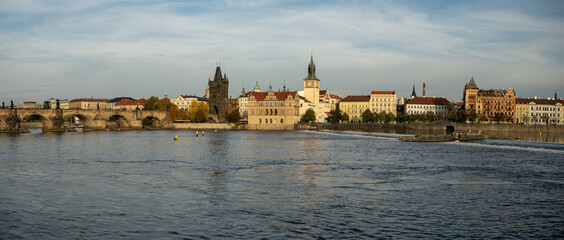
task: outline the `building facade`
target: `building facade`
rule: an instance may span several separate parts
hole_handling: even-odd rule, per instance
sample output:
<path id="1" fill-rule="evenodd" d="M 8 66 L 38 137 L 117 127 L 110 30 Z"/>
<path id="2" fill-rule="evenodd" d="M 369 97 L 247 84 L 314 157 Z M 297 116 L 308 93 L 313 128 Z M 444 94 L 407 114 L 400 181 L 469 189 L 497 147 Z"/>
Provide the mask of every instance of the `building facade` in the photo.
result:
<path id="1" fill-rule="evenodd" d="M 206 99 L 199 97 L 191 95 L 179 95 L 177 98 L 171 99 L 170 100 L 171 103 L 175 104 L 178 108 L 178 109 L 186 111 L 189 110 L 190 106 L 193 101 L 195 101 L 199 103 L 203 101 L 203 102 L 207 102 Z"/>
<path id="2" fill-rule="evenodd" d="M 463 93 L 464 110 L 469 114 L 473 111 L 475 111 L 481 121 L 492 122 L 514 122 L 516 117 L 515 100 L 515 92 L 510 88 L 507 90 L 501 89 L 493 89 L 487 90 L 479 89 L 472 76 L 472 78 L 465 86 Z"/>
<path id="3" fill-rule="evenodd" d="M 404 108 L 404 113 L 412 115 L 414 114 L 423 115 L 430 113 L 434 114 L 438 118 L 442 116 L 442 120 L 447 116 L 448 112 L 447 106 L 448 100 L 444 98 L 440 97 L 414 97 L 406 101 Z"/>
<path id="4" fill-rule="evenodd" d="M 375 113 L 379 113 L 383 112 L 387 113 L 391 113 L 395 116 L 397 116 L 397 96 L 395 91 L 372 91 L 370 97 L 370 108 L 371 112 Z"/>
<path id="5" fill-rule="evenodd" d="M 477 113 L 481 120 L 489 122 L 514 122 L 515 118 L 515 95 L 512 89 L 510 88 L 507 90 L 501 90 L 497 89 L 485 90 L 479 89 L 477 96 Z"/>
<path id="6" fill-rule="evenodd" d="M 70 101 L 69 102 L 69 109 L 101 109 L 99 110 L 109 109 L 107 105 L 108 101 L 110 101 L 110 99 L 105 99 L 85 98 L 82 98 L 78 99 L 74 99 Z"/>
<path id="7" fill-rule="evenodd" d="M 229 82 L 226 74 L 222 75 L 220 66 L 217 66 L 215 74 L 213 80 L 208 80 L 209 92 L 209 98 L 208 98 L 210 110 L 209 111 L 210 117 L 217 121 L 217 122 L 224 121 L 225 115 L 231 113 L 231 103 L 229 99 L 228 91 L 229 87 Z"/>
<path id="8" fill-rule="evenodd" d="M 294 124 L 298 123 L 300 119 L 299 108 L 299 95 L 295 92 L 274 92 L 270 89 L 266 92 L 251 92 L 248 101 L 248 129 L 255 130 L 294 130 Z"/>
<path id="9" fill-rule="evenodd" d="M 343 114 L 346 113 L 349 117 L 349 122 L 357 123 L 362 122 L 362 115 L 365 111 L 370 109 L 370 95 L 352 95 L 346 97 L 339 102 L 338 105 Z"/>
<path id="10" fill-rule="evenodd" d="M 531 99 L 527 98 L 516 98 L 516 122 L 525 124 L 534 125 L 562 125 L 563 120 L 563 116 L 562 101 L 554 99 L 543 99 L 535 98 Z"/>

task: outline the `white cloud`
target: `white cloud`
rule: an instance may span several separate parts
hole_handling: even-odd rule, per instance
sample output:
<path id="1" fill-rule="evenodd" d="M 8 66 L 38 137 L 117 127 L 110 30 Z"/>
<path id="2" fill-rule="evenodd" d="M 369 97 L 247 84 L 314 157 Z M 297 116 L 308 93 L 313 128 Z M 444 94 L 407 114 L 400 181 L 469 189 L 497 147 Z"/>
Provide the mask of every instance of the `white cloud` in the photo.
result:
<path id="1" fill-rule="evenodd" d="M 323 87 L 342 94 L 367 94 L 367 89 L 395 89 L 402 95 L 410 94 L 412 84 L 416 83 L 418 91 L 422 82 L 428 82 L 428 92 L 459 100 L 463 84 L 474 74 L 491 88 L 507 88 L 509 84 L 523 94 L 536 94 L 543 85 L 545 89 L 564 88 L 558 77 L 564 75 L 564 58 L 553 52 L 562 53 L 564 30 L 558 20 L 547 18 L 540 19 L 514 10 L 482 10 L 454 8 L 448 14 L 436 15 L 389 3 L 363 4 L 322 4 L 306 7 L 273 1 L 169 3 L 142 2 L 134 4 L 94 1 L 81 1 L 66 5 L 64 1 L 52 3 L 26 1 L 0 2 L 3 25 L 10 26 L 0 30 L 0 81 L 5 87 L 0 92 L 3 101 L 43 100 L 55 95 L 60 96 L 70 91 L 76 94 L 67 97 L 99 96 L 108 97 L 127 95 L 135 97 L 161 96 L 165 91 L 171 96 L 185 93 L 201 95 L 217 61 L 221 61 L 231 80 L 231 95 L 237 95 L 244 80 L 248 89 L 258 80 L 264 88 L 271 79 L 275 88 L 282 85 L 284 79 L 291 89 L 301 89 L 301 80 L 306 74 L 309 52 L 313 49 Z M 46 88 L 40 96 L 32 89 L 27 93 L 22 89 L 33 88 L 33 83 L 40 83 Z"/>

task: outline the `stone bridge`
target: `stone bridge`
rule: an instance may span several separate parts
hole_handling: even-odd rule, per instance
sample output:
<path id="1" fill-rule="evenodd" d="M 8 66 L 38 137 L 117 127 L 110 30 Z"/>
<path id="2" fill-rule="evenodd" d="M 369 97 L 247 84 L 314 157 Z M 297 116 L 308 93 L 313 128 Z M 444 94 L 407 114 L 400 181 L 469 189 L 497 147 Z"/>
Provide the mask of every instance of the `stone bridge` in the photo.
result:
<path id="1" fill-rule="evenodd" d="M 77 117 L 82 121 L 84 131 L 95 130 L 106 130 L 110 125 L 121 130 L 143 129 L 143 120 L 147 119 L 151 121 L 151 127 L 157 129 L 162 129 L 173 128 L 173 123 L 168 112 L 161 111 L 123 110 L 80 110 L 76 109 L 70 110 L 64 109 L 0 109 L 0 132 L 20 132 L 20 123 L 26 118 L 32 116 L 38 116 L 42 124 L 42 128 L 44 132 L 60 132 L 65 131 L 64 121 L 72 117 Z M 111 123 L 110 118 L 113 120 Z"/>

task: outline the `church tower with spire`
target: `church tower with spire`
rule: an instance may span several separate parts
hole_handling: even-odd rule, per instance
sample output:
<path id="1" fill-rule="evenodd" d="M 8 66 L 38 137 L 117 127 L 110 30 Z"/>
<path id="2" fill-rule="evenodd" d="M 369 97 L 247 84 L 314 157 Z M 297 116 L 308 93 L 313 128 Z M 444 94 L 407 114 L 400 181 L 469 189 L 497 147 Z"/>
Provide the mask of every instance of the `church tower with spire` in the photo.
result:
<path id="1" fill-rule="evenodd" d="M 316 77 L 315 72 L 316 74 L 316 69 L 315 64 L 313 60 L 313 55 L 311 55 L 310 62 L 308 68 L 308 76 L 303 80 L 304 82 L 304 97 L 309 101 L 313 103 L 315 107 L 314 111 L 315 111 L 317 118 L 319 115 L 319 96 L 320 80 Z"/>
<path id="2" fill-rule="evenodd" d="M 209 110 L 210 116 L 219 122 L 224 120 L 226 115 L 231 111 L 228 93 L 229 82 L 226 74 L 222 75 L 222 71 L 219 65 L 216 67 L 216 71 L 213 80 L 208 80 L 209 92 Z"/>

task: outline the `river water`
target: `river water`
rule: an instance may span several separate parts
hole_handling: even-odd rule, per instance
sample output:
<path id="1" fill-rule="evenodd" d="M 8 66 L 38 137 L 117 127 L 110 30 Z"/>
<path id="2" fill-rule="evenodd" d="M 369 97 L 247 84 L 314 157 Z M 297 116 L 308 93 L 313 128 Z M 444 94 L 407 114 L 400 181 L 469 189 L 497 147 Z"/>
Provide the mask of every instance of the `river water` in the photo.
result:
<path id="1" fill-rule="evenodd" d="M 39 133 L 0 136 L 0 239 L 207 239 L 230 238 L 249 239 L 422 238 L 564 238 L 564 144 L 518 142 L 487 140 L 469 143 L 401 143 L 397 135 L 333 132 L 206 131 L 205 136 L 195 137 L 195 131 L 131 131 L 51 134 Z M 172 141 L 176 133 L 178 141 Z"/>

